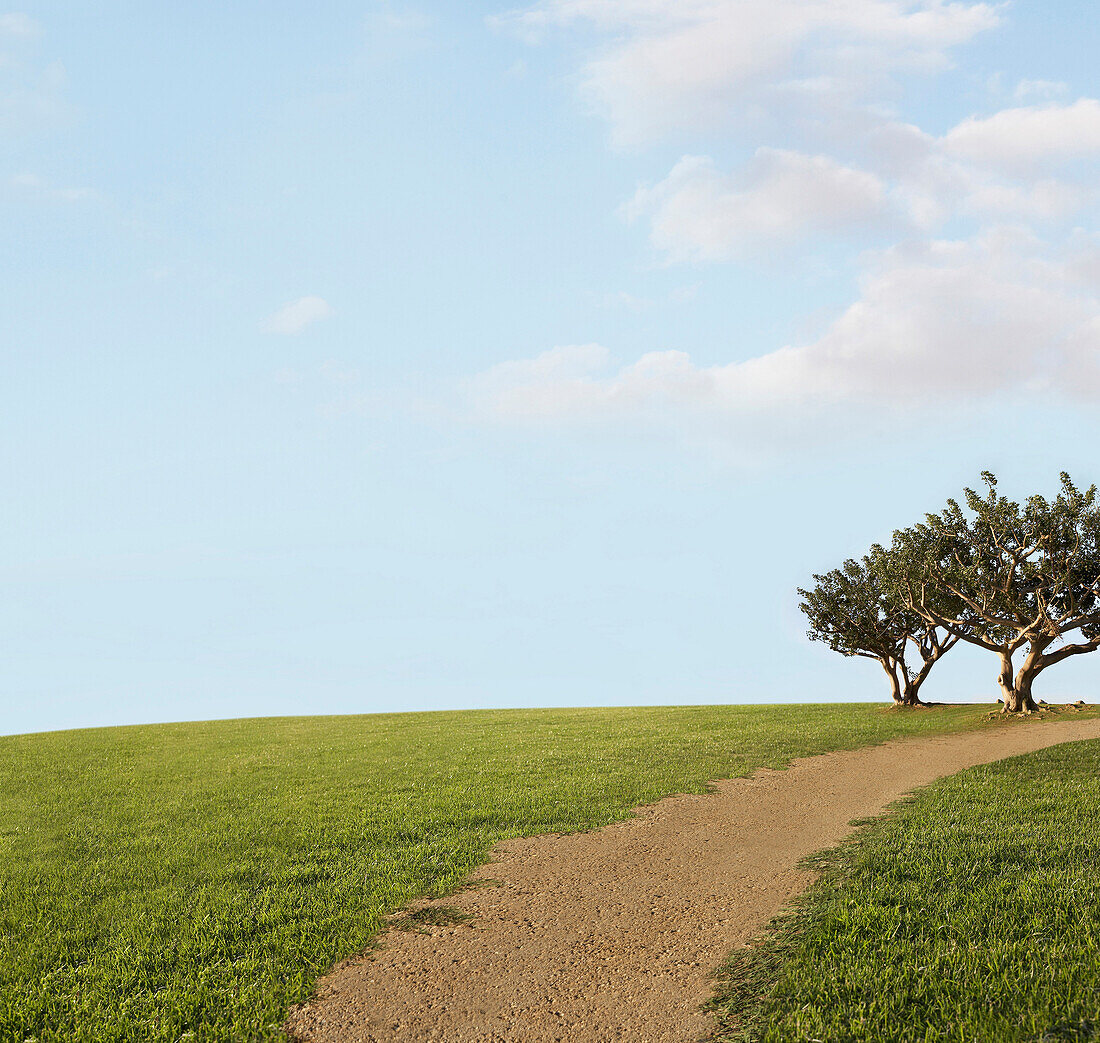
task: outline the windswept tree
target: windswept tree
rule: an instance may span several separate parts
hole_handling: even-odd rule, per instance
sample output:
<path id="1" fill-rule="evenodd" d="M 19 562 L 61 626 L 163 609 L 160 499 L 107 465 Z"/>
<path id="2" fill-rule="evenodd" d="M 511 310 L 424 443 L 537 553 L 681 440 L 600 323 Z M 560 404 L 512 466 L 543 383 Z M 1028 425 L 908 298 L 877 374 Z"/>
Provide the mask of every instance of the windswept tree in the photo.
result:
<path id="1" fill-rule="evenodd" d="M 931 626 L 939 626 L 955 637 L 990 650 L 999 657 L 998 681 L 1005 712 L 1026 713 L 1034 710 L 1033 683 L 1042 670 L 1073 656 L 1100 648 L 1100 510 L 1096 507 L 1097 487 L 1079 491 L 1067 474 L 1061 473 L 1061 491 L 1053 501 L 1034 495 L 1022 505 L 998 494 L 996 476 L 983 471 L 986 495 L 965 488 L 965 510 L 952 498 L 941 513 L 927 515 L 925 523 L 895 533 L 890 553 L 874 548 L 890 569 L 885 584 L 891 595 Z M 1024 656 L 1014 673 L 1014 656 Z"/>
<path id="2" fill-rule="evenodd" d="M 810 622 L 809 639 L 824 643 L 844 656 L 857 656 L 877 660 L 882 666 L 890 682 L 892 697 L 896 705 L 920 705 L 919 690 L 937 660 L 959 640 L 893 598 L 884 582 L 886 552 L 879 547 L 875 553 L 858 561 L 849 558 L 841 568 L 812 576 L 815 584 L 812 590 L 798 589 L 803 600 L 799 606 Z M 918 667 L 908 661 L 915 654 L 921 660 Z"/>

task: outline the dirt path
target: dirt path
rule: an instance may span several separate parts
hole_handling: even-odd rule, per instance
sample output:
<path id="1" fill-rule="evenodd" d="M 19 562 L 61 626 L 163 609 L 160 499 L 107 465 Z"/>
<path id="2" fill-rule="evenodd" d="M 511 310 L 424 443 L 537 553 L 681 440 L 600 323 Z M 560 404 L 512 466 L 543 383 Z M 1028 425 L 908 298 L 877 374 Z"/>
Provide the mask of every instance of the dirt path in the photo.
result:
<path id="1" fill-rule="evenodd" d="M 906 791 L 966 767 L 1072 740 L 1100 737 L 1100 720 L 1018 721 L 988 731 L 912 740 L 798 760 L 786 772 L 760 771 L 751 778 L 721 781 L 713 794 L 674 796 L 642 809 L 632 819 L 589 833 L 541 836 L 504 842 L 473 879 L 496 882 L 435 903 L 473 914 L 468 924 L 431 928 L 428 934 L 391 930 L 381 951 L 347 962 L 322 980 L 315 998 L 292 1013 L 286 1025 L 300 1040 L 362 1043 L 444 1041 L 448 1043 L 606 1043 L 692 1043 L 709 1033 L 709 1018 L 699 1009 L 712 993 L 707 976 L 734 948 L 752 938 L 810 878 L 793 866 L 804 856 L 834 844 L 850 832 L 850 819 L 877 814 Z"/>

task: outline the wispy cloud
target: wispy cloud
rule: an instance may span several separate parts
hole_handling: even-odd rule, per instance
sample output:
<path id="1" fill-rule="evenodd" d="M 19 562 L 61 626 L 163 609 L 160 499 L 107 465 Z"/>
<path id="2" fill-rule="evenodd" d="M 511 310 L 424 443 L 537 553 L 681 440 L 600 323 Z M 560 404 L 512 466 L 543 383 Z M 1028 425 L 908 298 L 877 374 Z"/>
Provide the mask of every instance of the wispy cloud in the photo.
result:
<path id="1" fill-rule="evenodd" d="M 1062 163 L 1082 157 L 1100 158 L 1100 101 L 1092 98 L 1081 98 L 1069 105 L 1053 104 L 1002 110 L 986 117 L 972 117 L 961 122 L 944 137 L 943 144 L 948 152 L 987 165 L 997 164 L 1015 169 Z"/>
<path id="2" fill-rule="evenodd" d="M 334 313 L 331 306 L 320 296 L 304 296 L 288 303 L 281 307 L 262 323 L 261 327 L 264 332 L 287 336 L 299 334 L 315 322 L 328 318 Z"/>
<path id="3" fill-rule="evenodd" d="M 949 63 L 952 49 L 1000 23 L 999 5 L 933 0 L 696 0 L 547 0 L 492 19 L 495 25 L 535 42 L 551 30 L 579 26 L 606 34 L 606 43 L 586 61 L 581 76 L 581 91 L 593 111 L 608 121 L 616 143 L 635 146 L 674 131 L 710 129 L 785 102 L 777 91 L 793 81 L 814 85 L 817 94 L 861 93 L 880 77 L 903 71 L 940 69 Z"/>
<path id="4" fill-rule="evenodd" d="M 672 261 L 720 261 L 760 248 L 774 251 L 778 246 L 811 234 L 862 229 L 896 220 L 883 181 L 871 173 L 846 166 L 828 157 L 762 147 L 749 162 L 732 174 L 721 173 L 709 157 L 684 156 L 664 180 L 654 186 L 640 188 L 622 210 L 627 219 L 649 218 L 652 243 Z"/>
<path id="5" fill-rule="evenodd" d="M 498 364 L 468 382 L 464 391 L 473 410 L 483 418 L 516 423 L 617 421 L 625 417 L 651 421 L 706 421 L 724 417 L 758 418 L 813 414 L 856 403 L 890 410 L 918 409 L 938 400 L 979 402 L 1014 390 L 1069 398 L 1100 395 L 1100 242 L 1087 237 L 1070 248 L 1055 251 L 1017 231 L 1004 228 L 972 241 L 941 240 L 881 252 L 863 281 L 860 295 L 816 341 L 725 364 L 698 367 L 686 351 L 651 352 L 626 365 L 613 366 L 610 350 L 596 343 L 556 348 L 531 358 Z"/>
<path id="6" fill-rule="evenodd" d="M 639 187 L 620 210 L 628 220 L 647 222 L 650 242 L 669 264 L 739 261 L 798 249 L 826 236 L 862 270 L 858 291 L 820 336 L 750 355 L 731 326 L 728 363 L 697 365 L 686 345 L 615 362 L 606 347 L 592 343 L 557 347 L 494 366 L 467 382 L 463 390 L 474 414 L 496 422 L 556 425 L 624 420 L 683 425 L 715 422 L 742 434 L 751 426 L 844 416 L 850 408 L 917 411 L 939 402 L 972 408 L 1016 392 L 1066 401 L 1100 396 L 1100 237 L 1094 235 L 1100 155 L 1100 100 L 1065 100 L 1069 87 L 1049 80 L 1019 80 L 1007 109 L 968 116 L 940 135 L 900 118 L 894 105 L 902 72 L 935 73 L 949 67 L 959 46 L 1000 24 L 1005 5 L 937 0 L 544 0 L 495 21 L 531 41 L 576 26 L 598 34 L 603 43 L 584 56 L 578 78 L 591 109 L 607 121 L 614 143 L 639 147 L 667 137 L 721 136 L 747 159 L 726 167 L 706 155 L 684 155 L 661 180 Z"/>
<path id="7" fill-rule="evenodd" d="M 0 13 L 0 37 L 10 37 L 26 39 L 38 37 L 42 31 L 39 23 L 27 14 L 20 12 Z"/>
<path id="8" fill-rule="evenodd" d="M 377 0 L 367 15 L 369 28 L 374 31 L 403 35 L 419 35 L 430 27 L 432 20 L 428 15 L 417 9 L 407 6 L 394 4 L 386 0 Z"/>
<path id="9" fill-rule="evenodd" d="M 1063 96 L 1069 92 L 1069 86 L 1066 82 L 1038 79 L 1023 79 L 1018 82 L 1013 93 L 1014 99 L 1020 103 L 1037 99 L 1048 100 Z"/>
<path id="10" fill-rule="evenodd" d="M 21 173 L 8 178 L 8 186 L 26 196 L 45 201 L 63 203 L 74 203 L 94 199 L 97 194 L 93 189 L 86 187 L 58 187 L 31 173 Z"/>
<path id="11" fill-rule="evenodd" d="M 41 62 L 37 55 L 36 39 L 42 35 L 42 26 L 25 13 L 10 12 L 0 15 L 0 131 L 15 132 L 37 131 L 62 119 L 69 111 L 64 99 L 67 77 L 65 67 L 58 61 Z"/>
<path id="12" fill-rule="evenodd" d="M 420 51 L 431 43 L 432 18 L 418 8 L 399 3 L 392 3 L 388 0 L 376 0 L 368 8 L 365 18 L 365 41 L 366 55 L 372 63 L 385 63 Z"/>

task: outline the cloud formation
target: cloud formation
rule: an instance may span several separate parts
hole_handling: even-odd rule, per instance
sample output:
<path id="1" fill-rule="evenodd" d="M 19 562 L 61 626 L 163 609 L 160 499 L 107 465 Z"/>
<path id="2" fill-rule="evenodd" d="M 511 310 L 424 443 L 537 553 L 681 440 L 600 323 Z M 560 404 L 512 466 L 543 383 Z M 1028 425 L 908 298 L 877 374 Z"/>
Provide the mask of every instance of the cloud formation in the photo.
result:
<path id="1" fill-rule="evenodd" d="M 596 0 L 544 0 L 532 7 L 516 10 L 493 21 L 531 41 L 542 38 L 549 30 L 579 26 L 610 34 L 610 41 L 583 65 L 580 88 L 591 108 L 609 122 L 614 140 L 621 145 L 639 145 L 671 132 L 710 129 L 781 102 L 778 91 L 791 84 L 811 85 L 813 89 L 842 94 L 892 72 L 939 69 L 948 64 L 951 49 L 1000 23 L 999 4 L 935 0 Z"/>
<path id="2" fill-rule="evenodd" d="M 35 174 L 25 172 L 10 177 L 7 181 L 9 187 L 26 196 L 40 200 L 63 203 L 74 203 L 96 198 L 96 191 L 87 187 L 59 187 L 48 183 Z"/>
<path id="3" fill-rule="evenodd" d="M 24 13 L 12 12 L 0 15 L 0 132 L 13 133 L 36 132 L 47 126 L 60 122 L 69 112 L 64 96 L 67 79 L 65 68 L 60 62 L 52 61 L 43 65 L 38 58 L 34 41 L 43 34 L 39 23 Z"/>
<path id="4" fill-rule="evenodd" d="M 332 307 L 320 296 L 304 296 L 288 303 L 279 309 L 264 322 L 261 327 L 264 332 L 280 335 L 297 335 L 314 323 L 333 315 Z"/>
<path id="5" fill-rule="evenodd" d="M 722 174 L 709 157 L 683 156 L 667 177 L 655 186 L 640 188 L 623 210 L 628 218 L 649 217 L 652 243 L 672 261 L 719 261 L 763 245 L 770 248 L 814 232 L 837 232 L 879 224 L 891 217 L 884 183 L 873 174 L 846 166 L 828 157 L 761 147 L 750 161 L 733 174 Z"/>
<path id="6" fill-rule="evenodd" d="M 755 354 L 730 333 L 730 363 L 700 366 L 680 346 L 616 364 L 606 346 L 592 343 L 563 346 L 495 366 L 468 382 L 465 391 L 477 415 L 507 422 L 590 423 L 631 418 L 650 423 L 782 424 L 859 409 L 918 411 L 933 403 L 955 403 L 964 408 L 1022 393 L 1079 401 L 1100 395 L 1100 237 L 1095 234 L 1100 153 L 1100 99 L 1067 100 L 1068 85 L 1040 80 L 1019 80 L 1011 108 L 962 116 L 945 132 L 932 133 L 900 117 L 892 103 L 898 72 L 936 73 L 950 65 L 953 49 L 999 24 L 1004 5 L 936 0 L 543 0 L 497 21 L 532 40 L 572 25 L 597 31 L 607 42 L 581 66 L 582 91 L 620 145 L 641 146 L 664 136 L 722 132 L 747 159 L 724 169 L 708 155 L 686 154 L 658 182 L 640 186 L 622 207 L 623 217 L 647 223 L 650 242 L 668 264 L 741 262 L 829 239 L 850 244 L 863 270 L 857 293 L 820 337 Z"/>
<path id="7" fill-rule="evenodd" d="M 37 21 L 25 13 L 19 12 L 0 13 L 0 36 L 20 38 L 33 38 L 39 36 L 41 32 L 41 27 Z"/>
<path id="8" fill-rule="evenodd" d="M 984 118 L 968 117 L 938 139 L 909 124 L 883 118 L 866 129 L 863 144 L 868 170 L 826 155 L 760 146 L 750 160 L 726 174 L 707 156 L 684 156 L 658 184 L 640 187 L 622 209 L 627 219 L 649 221 L 651 243 L 670 261 L 713 262 L 741 258 L 759 251 L 769 252 L 818 235 L 842 236 L 869 231 L 931 232 L 958 216 L 992 220 L 1048 221 L 1062 219 L 1084 210 L 1096 200 L 1094 163 L 1100 159 L 1100 101 L 1083 97 L 1072 104 L 1006 109 Z"/>
<path id="9" fill-rule="evenodd" d="M 1100 394 L 1100 242 L 1085 236 L 1068 249 L 1054 250 L 1018 230 L 998 229 L 972 241 L 940 240 L 882 251 L 862 281 L 860 295 L 816 341 L 721 365 L 700 367 L 683 351 L 652 352 L 616 369 L 608 349 L 597 344 L 559 347 L 532 358 L 496 365 L 470 382 L 466 391 L 480 416 L 509 421 L 594 421 L 627 418 L 656 419 L 675 411 L 700 417 L 786 415 L 851 403 L 913 409 L 933 399 L 983 400 L 1007 391 L 1050 392 L 1069 397 Z"/>
<path id="10" fill-rule="evenodd" d="M 1061 163 L 1082 157 L 1100 156 L 1100 101 L 1090 98 L 1081 98 L 1069 105 L 1050 105 L 1005 109 L 987 117 L 972 117 L 963 121 L 950 131 L 943 140 L 945 151 L 983 164 L 1026 169 L 1046 163 Z"/>

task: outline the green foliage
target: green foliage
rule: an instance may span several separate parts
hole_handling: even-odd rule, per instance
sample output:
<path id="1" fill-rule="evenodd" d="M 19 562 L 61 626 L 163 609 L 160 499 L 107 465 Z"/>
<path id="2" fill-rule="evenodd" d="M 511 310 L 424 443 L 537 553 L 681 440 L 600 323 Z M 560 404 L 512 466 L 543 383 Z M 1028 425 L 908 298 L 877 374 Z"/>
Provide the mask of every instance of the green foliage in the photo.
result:
<path id="1" fill-rule="evenodd" d="M 723 991 L 715 1005 L 723 1026 L 717 1038 L 724 1041 L 891 1043 L 1049 1043 L 1100 1039 L 1100 816 L 1100 741 L 1068 744 L 965 771 L 923 790 L 841 847 L 817 857 L 811 864 L 825 873 L 760 945 L 737 954 L 725 970 Z"/>
<path id="2" fill-rule="evenodd" d="M 233 1041 L 278 1039 L 285 1009 L 308 995 L 317 977 L 335 961 L 366 948 L 385 919 L 418 896 L 449 894 L 503 837 L 597 827 L 672 792 L 702 792 L 708 780 L 786 764 L 793 757 L 884 741 L 892 737 L 982 726 L 980 707 L 911 714 L 858 705 L 509 711 L 231 721 L 0 737 L 0 1040 L 78 1043 L 113 1041 Z"/>
<path id="3" fill-rule="evenodd" d="M 1088 639 L 1100 633 L 1100 512 L 1096 505 L 1097 487 L 1080 491 L 1065 472 L 1061 476 L 1061 489 L 1054 501 L 1035 494 L 1022 505 L 998 494 L 996 477 L 985 471 L 986 495 L 965 488 L 966 511 L 952 498 L 942 512 L 928 514 L 924 523 L 896 532 L 889 557 L 893 568 L 893 590 L 900 599 L 932 621 L 948 625 L 965 639 L 994 648 L 1015 643 L 1015 648 L 1036 638 L 1053 638 L 1080 629 Z"/>
<path id="4" fill-rule="evenodd" d="M 862 656 L 884 660 L 897 659 L 903 655 L 907 640 L 914 627 L 924 625 L 919 616 L 895 604 L 879 579 L 875 563 L 869 556 L 861 560 L 847 559 L 842 567 L 823 574 L 813 574 L 814 586 L 811 590 L 799 588 L 798 593 L 803 599 L 799 607 L 810 623 L 809 640 L 825 642 L 832 650 L 846 656 Z"/>
<path id="5" fill-rule="evenodd" d="M 809 621 L 808 639 L 825 643 L 832 650 L 846 656 L 858 656 L 877 660 L 882 663 L 890 679 L 895 701 L 916 701 L 918 691 L 934 663 L 957 642 L 955 637 L 942 635 L 937 625 L 929 622 L 898 598 L 892 585 L 889 552 L 875 546 L 871 554 L 858 561 L 849 558 L 841 568 L 813 576 L 815 584 L 811 590 L 799 588 L 800 608 Z M 922 661 L 920 667 L 910 668 L 906 651 L 911 643 Z"/>
<path id="6" fill-rule="evenodd" d="M 882 661 L 897 699 L 901 687 L 913 694 L 935 662 L 960 639 L 984 647 L 1000 656 L 999 680 L 1006 710 L 1030 712 L 1035 708 L 1031 685 L 1041 671 L 1071 656 L 1091 652 L 1100 646 L 1100 512 L 1095 485 L 1082 492 L 1063 471 L 1060 491 L 1053 501 L 1034 494 L 1023 505 L 998 494 L 996 476 L 982 471 L 986 494 L 965 488 L 966 510 L 951 498 L 942 512 L 926 514 L 924 522 L 895 532 L 889 550 L 876 543 L 860 563 L 850 558 L 841 569 L 816 576 L 813 591 L 800 590 L 801 608 L 812 623 L 809 636 L 846 655 L 862 655 Z M 910 643 L 920 650 L 923 665 L 916 673 L 907 667 L 903 654 Z M 1026 646 L 1023 663 L 1014 675 L 1013 655 Z"/>

